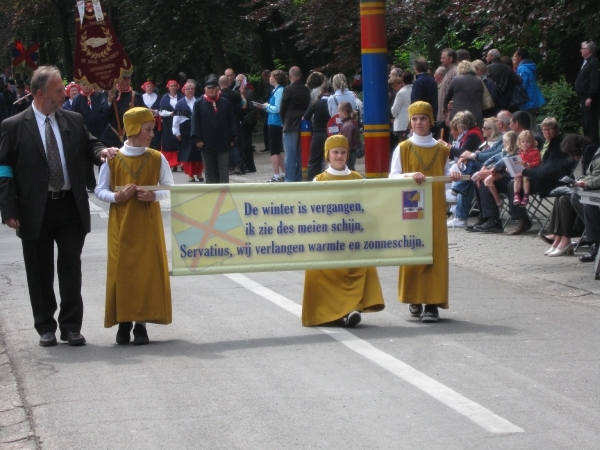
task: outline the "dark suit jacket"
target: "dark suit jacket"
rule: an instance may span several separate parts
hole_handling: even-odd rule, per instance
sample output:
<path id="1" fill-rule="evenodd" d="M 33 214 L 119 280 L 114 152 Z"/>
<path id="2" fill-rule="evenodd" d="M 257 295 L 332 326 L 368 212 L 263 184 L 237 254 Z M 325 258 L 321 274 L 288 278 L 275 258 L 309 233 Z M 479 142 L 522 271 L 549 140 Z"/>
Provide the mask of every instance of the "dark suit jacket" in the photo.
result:
<path id="1" fill-rule="evenodd" d="M 600 66 L 598 58 L 594 55 L 593 55 L 588 58 L 586 63 L 578 74 L 574 84 L 575 90 L 579 98 L 585 99 L 589 98 L 596 99 L 600 85 Z"/>
<path id="2" fill-rule="evenodd" d="M 300 132 L 300 120 L 306 111 L 310 103 L 310 91 L 302 81 L 297 80 L 284 88 L 282 96 L 279 114 L 283 125 L 283 132 Z"/>
<path id="3" fill-rule="evenodd" d="M 19 219 L 21 225 L 17 235 L 24 239 L 35 239 L 39 237 L 46 204 L 49 181 L 49 170 L 45 151 L 32 107 L 23 112 L 3 121 L 1 125 L 0 146 L 0 166 L 12 167 L 13 177 L 0 177 L 0 211 L 3 223 L 10 218 Z M 93 161 L 100 166 L 100 154 L 104 146 L 88 132 L 80 114 L 59 109 L 56 115 L 62 141 L 68 174 L 76 204 L 84 227 L 87 233 L 91 230 L 88 196 L 86 190 L 84 169 L 86 160 Z"/>

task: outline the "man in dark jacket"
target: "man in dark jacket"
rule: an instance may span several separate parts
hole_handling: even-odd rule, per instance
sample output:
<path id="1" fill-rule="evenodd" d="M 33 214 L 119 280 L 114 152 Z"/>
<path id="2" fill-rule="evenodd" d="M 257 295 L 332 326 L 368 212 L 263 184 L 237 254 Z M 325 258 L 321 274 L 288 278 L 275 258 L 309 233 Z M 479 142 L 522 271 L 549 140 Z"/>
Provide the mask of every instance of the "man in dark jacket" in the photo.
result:
<path id="1" fill-rule="evenodd" d="M 599 104 L 598 92 L 600 76 L 600 67 L 598 59 L 595 55 L 596 49 L 596 44 L 591 41 L 584 41 L 581 45 L 581 54 L 584 59 L 583 64 L 575 81 L 575 90 L 579 98 L 582 117 L 582 124 L 584 135 L 588 137 L 594 144 L 599 144 L 598 111 L 598 102 Z"/>
<path id="2" fill-rule="evenodd" d="M 417 57 L 414 62 L 414 68 L 416 76 L 411 93 L 411 103 L 418 101 L 424 101 L 431 104 L 435 118 L 437 116 L 438 106 L 438 87 L 436 81 L 427 73 L 428 67 L 428 61 L 423 57 Z"/>
<path id="3" fill-rule="evenodd" d="M 222 96 L 219 90 L 217 75 L 212 74 L 207 77 L 204 88 L 205 94 L 194 104 L 191 121 L 192 123 L 191 136 L 197 147 L 201 149 L 202 158 L 205 166 L 206 184 L 229 183 L 229 154 L 238 134 L 238 121 L 236 117 L 235 109 L 228 99 Z"/>
<path id="4" fill-rule="evenodd" d="M 310 91 L 301 80 L 302 76 L 301 71 L 299 67 L 294 66 L 289 71 L 289 78 L 292 83 L 284 88 L 281 103 L 279 115 L 283 124 L 283 139 L 285 154 L 285 170 L 286 174 L 285 179 L 286 182 L 297 182 L 302 181 L 302 170 L 300 140 L 300 120 L 310 104 Z"/>
<path id="5" fill-rule="evenodd" d="M 488 75 L 495 83 L 501 93 L 498 98 L 499 102 L 497 106 L 501 109 L 507 109 L 513 85 L 522 85 L 522 78 L 516 74 L 508 65 L 501 62 L 501 53 L 496 49 L 492 49 L 487 52 L 486 58 L 488 65 Z"/>

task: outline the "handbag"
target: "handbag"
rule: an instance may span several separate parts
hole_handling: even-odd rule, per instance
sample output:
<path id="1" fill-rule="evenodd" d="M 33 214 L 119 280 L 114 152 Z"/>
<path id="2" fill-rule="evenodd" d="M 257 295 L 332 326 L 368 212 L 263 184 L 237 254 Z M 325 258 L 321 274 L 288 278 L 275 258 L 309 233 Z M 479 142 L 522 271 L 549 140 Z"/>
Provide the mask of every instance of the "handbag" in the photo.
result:
<path id="1" fill-rule="evenodd" d="M 513 83 L 511 88 L 508 109 L 512 111 L 514 110 L 518 110 L 522 105 L 526 104 L 530 100 L 528 95 L 522 85 L 517 85 Z"/>
<path id="2" fill-rule="evenodd" d="M 482 110 L 487 110 L 492 108 L 496 105 L 495 104 L 491 95 L 487 87 L 484 82 L 483 86 L 484 88 L 482 98 Z"/>

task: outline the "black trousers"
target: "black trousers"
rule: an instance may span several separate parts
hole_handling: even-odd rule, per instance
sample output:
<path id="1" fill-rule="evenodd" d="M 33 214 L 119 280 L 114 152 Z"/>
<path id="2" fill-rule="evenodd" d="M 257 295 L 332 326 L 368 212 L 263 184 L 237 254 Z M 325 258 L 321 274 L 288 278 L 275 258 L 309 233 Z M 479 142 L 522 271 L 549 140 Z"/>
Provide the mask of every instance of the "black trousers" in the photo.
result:
<path id="1" fill-rule="evenodd" d="M 475 191 L 476 199 L 480 212 L 480 216 L 486 219 L 492 218 L 496 219 L 500 219 L 500 211 L 493 195 L 487 187 L 482 183 L 478 189 L 475 182 L 473 182 L 475 186 Z M 499 193 L 507 194 L 509 190 L 508 186 L 511 180 L 507 177 L 504 177 L 494 183 Z"/>
<path id="2" fill-rule="evenodd" d="M 206 184 L 229 183 L 229 165 L 230 151 L 224 151 L 220 150 L 216 151 L 207 151 L 202 148 L 201 150 L 202 158 L 204 164 L 206 179 Z"/>
<path id="3" fill-rule="evenodd" d="M 571 204 L 575 209 L 580 218 L 584 221 L 586 234 L 586 241 L 591 242 L 600 243 L 600 207 L 594 205 L 582 204 L 580 200 L 580 196 L 575 192 L 571 197 Z"/>
<path id="4" fill-rule="evenodd" d="M 253 151 L 252 144 L 252 136 L 254 128 L 254 124 L 242 124 L 241 126 L 240 143 L 241 147 L 240 151 L 243 163 L 247 171 L 256 172 L 256 167 L 254 161 Z"/>
<path id="5" fill-rule="evenodd" d="M 600 144 L 599 132 L 598 117 L 598 100 L 594 99 L 590 107 L 585 106 L 586 97 L 585 99 L 580 99 L 580 104 L 582 119 L 582 124 L 583 134 L 589 138 L 592 142 L 596 144 Z"/>
<path id="6" fill-rule="evenodd" d="M 315 177 L 323 171 L 324 155 L 324 145 L 327 138 L 327 131 L 316 131 L 318 132 L 313 132 L 307 170 L 307 181 L 313 181 Z"/>
<path id="7" fill-rule="evenodd" d="M 22 245 L 29 292 L 34 318 L 34 326 L 40 335 L 57 330 L 57 321 L 53 318 L 57 308 L 57 304 L 54 288 L 54 243 L 58 248 L 57 269 L 60 298 L 60 311 L 58 317 L 58 323 L 61 333 L 71 331 L 80 332 L 83 318 L 83 303 L 81 293 L 82 278 L 81 267 L 81 254 L 86 236 L 86 232 L 81 221 L 73 196 L 69 193 L 65 198 L 54 200 L 48 199 L 44 214 L 40 238 L 33 240 L 22 239 Z"/>

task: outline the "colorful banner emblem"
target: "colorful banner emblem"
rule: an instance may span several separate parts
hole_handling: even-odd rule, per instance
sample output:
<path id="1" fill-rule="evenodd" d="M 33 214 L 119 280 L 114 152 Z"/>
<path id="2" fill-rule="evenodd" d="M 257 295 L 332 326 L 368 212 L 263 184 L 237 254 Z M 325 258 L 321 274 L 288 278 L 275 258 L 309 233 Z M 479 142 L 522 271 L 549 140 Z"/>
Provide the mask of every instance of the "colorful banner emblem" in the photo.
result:
<path id="1" fill-rule="evenodd" d="M 131 63 L 126 53 L 120 43 L 111 24 L 104 13 L 101 21 L 97 20 L 101 6 L 96 2 L 85 2 L 83 18 L 76 18 L 76 41 L 74 71 L 74 79 L 78 82 L 84 81 L 108 91 L 113 87 L 115 81 L 121 78 L 124 72 L 130 73 L 132 69 Z"/>
<path id="2" fill-rule="evenodd" d="M 276 184 L 178 185 L 171 187 L 172 275 L 184 275 L 354 267 L 427 264 L 432 264 L 432 221 L 431 182 L 417 186 L 412 179 L 383 179 L 336 182 L 287 183 Z"/>

